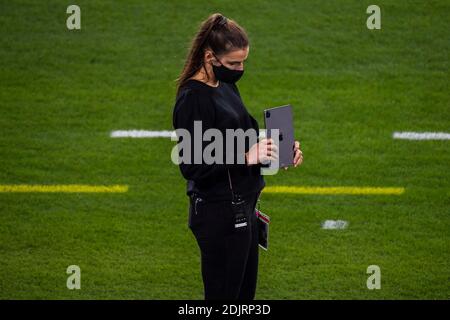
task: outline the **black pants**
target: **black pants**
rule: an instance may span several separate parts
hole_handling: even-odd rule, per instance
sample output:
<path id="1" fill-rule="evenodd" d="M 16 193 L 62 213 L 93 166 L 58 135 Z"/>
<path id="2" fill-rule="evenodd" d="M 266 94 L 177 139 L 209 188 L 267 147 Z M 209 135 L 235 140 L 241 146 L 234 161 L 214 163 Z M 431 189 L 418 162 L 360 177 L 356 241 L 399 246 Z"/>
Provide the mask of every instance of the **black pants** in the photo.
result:
<path id="1" fill-rule="evenodd" d="M 189 226 L 195 236 L 201 252 L 201 268 L 204 287 L 205 300 L 250 300 L 254 298 L 256 289 L 258 265 L 258 239 L 257 218 L 254 211 L 259 193 L 255 193 L 245 198 L 246 202 L 245 210 L 247 215 L 248 225 L 245 231 L 235 232 L 234 227 L 234 218 L 230 200 L 213 202 L 201 198 L 195 195 L 191 197 L 189 212 Z"/>

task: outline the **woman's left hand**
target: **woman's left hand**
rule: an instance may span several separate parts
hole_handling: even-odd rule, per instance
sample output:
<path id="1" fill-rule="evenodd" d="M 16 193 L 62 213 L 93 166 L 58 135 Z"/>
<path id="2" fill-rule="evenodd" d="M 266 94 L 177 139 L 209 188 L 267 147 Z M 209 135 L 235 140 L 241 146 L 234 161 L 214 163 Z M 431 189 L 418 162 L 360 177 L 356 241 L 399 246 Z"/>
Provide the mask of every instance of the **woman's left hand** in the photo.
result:
<path id="1" fill-rule="evenodd" d="M 299 141 L 295 141 L 294 150 L 294 157 L 293 161 L 294 167 L 296 167 L 302 164 L 303 160 L 303 154 L 301 150 L 300 149 L 300 145 Z M 285 169 L 288 169 L 288 167 L 285 167 Z"/>

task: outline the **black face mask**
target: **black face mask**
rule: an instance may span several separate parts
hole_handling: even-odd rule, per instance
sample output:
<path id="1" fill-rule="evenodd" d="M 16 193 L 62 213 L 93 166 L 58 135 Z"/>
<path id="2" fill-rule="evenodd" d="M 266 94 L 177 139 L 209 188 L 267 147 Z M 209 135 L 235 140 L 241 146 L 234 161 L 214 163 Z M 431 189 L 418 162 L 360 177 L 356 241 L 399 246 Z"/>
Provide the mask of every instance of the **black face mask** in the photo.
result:
<path id="1" fill-rule="evenodd" d="M 221 66 L 217 66 L 213 65 L 213 71 L 217 80 L 222 81 L 228 83 L 234 83 L 238 81 L 242 76 L 244 72 L 244 70 L 233 70 L 226 67 L 221 63 Z M 218 58 L 214 55 L 219 62 L 220 62 Z"/>

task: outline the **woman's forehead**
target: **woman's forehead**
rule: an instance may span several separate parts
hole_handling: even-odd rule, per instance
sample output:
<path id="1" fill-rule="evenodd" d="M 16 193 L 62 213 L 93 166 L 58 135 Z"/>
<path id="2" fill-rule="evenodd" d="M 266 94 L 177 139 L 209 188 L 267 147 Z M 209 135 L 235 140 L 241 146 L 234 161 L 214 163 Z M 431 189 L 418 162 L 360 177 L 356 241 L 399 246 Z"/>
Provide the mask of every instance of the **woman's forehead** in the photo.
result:
<path id="1" fill-rule="evenodd" d="M 243 61 L 248 57 L 249 51 L 249 47 L 247 47 L 243 49 L 239 49 L 231 51 L 223 55 L 223 59 L 224 58 L 231 62 L 236 61 L 238 62 Z"/>

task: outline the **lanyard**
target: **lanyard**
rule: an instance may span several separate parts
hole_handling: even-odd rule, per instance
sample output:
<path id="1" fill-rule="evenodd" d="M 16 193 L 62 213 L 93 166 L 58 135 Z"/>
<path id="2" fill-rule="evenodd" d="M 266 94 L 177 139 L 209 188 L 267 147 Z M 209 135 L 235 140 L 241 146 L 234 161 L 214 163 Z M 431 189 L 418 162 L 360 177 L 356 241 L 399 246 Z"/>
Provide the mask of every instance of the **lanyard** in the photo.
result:
<path id="1" fill-rule="evenodd" d="M 228 176 L 230 189 L 231 190 L 232 200 L 233 202 L 235 199 L 235 197 L 232 186 L 231 178 L 229 169 L 227 169 Z"/>

